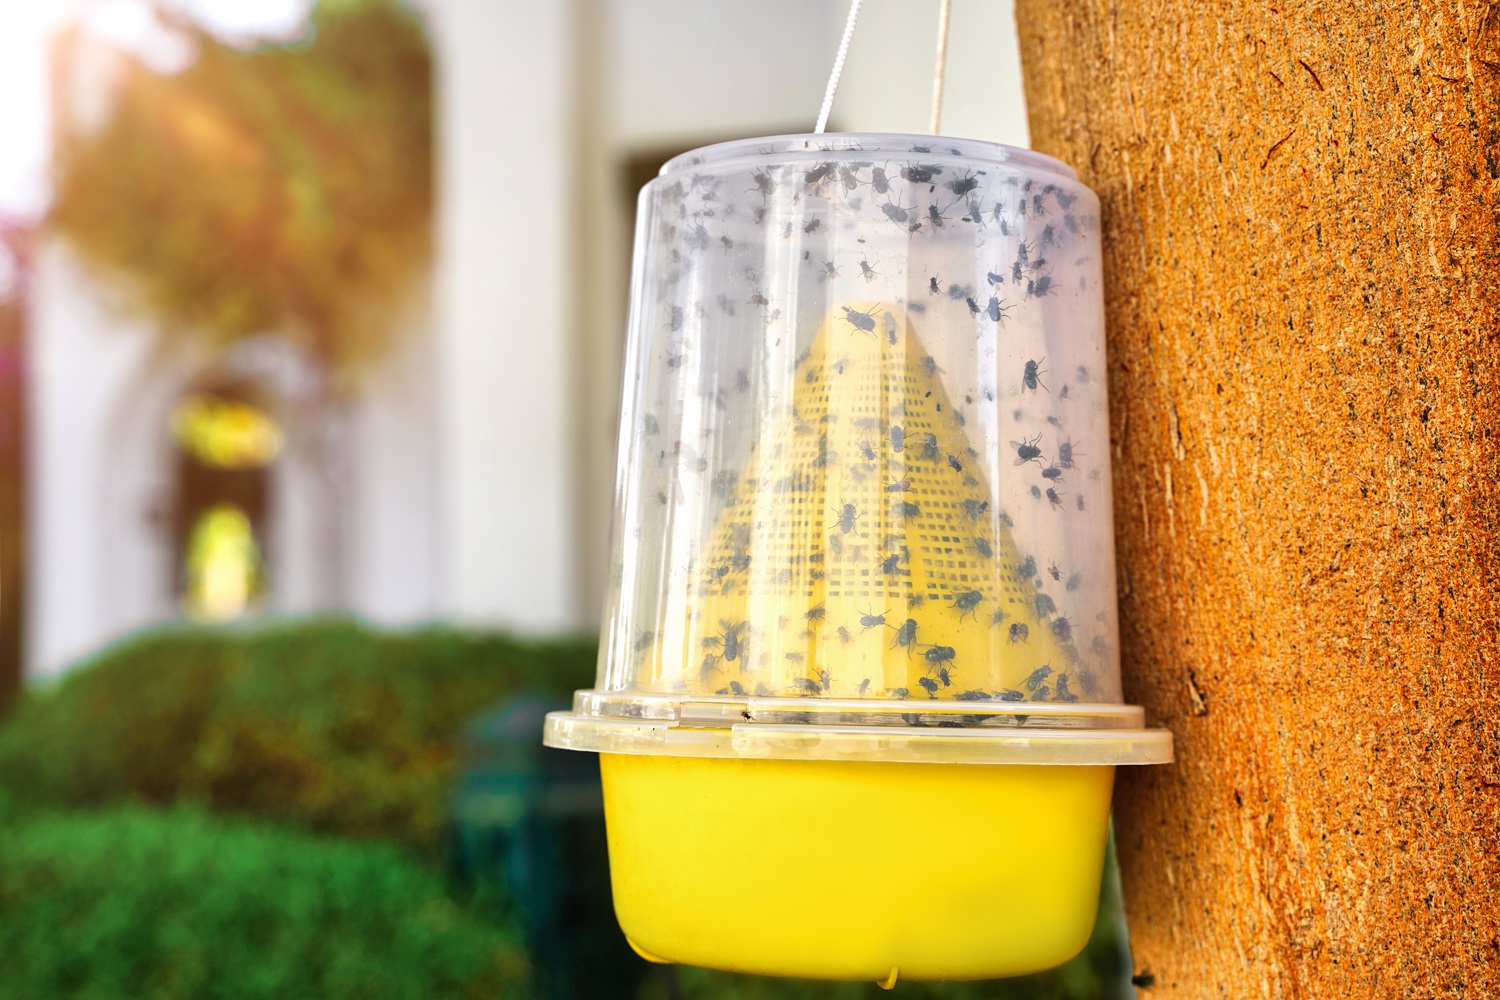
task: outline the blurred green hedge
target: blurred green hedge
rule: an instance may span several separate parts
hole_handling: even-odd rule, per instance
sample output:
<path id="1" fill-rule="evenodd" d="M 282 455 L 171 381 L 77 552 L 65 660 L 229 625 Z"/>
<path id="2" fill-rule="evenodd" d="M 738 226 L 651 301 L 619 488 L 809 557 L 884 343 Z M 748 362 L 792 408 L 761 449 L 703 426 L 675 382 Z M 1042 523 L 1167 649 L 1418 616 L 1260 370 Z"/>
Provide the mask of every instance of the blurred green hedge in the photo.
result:
<path id="1" fill-rule="evenodd" d="M 518 934 L 450 901 L 439 881 L 390 845 L 352 843 L 180 810 L 160 814 L 131 807 L 103 814 L 23 815 L 0 808 L 0 997 L 86 1000 L 315 1000 L 462 998 L 497 1000 L 527 996 L 528 961 Z"/>
<path id="2" fill-rule="evenodd" d="M 161 805 L 186 800 L 220 811 L 291 821 L 312 829 L 430 847 L 442 826 L 461 731 L 467 720 L 507 696 L 524 691 L 564 698 L 592 682 L 597 648 L 593 641 L 522 642 L 505 636 L 438 627 L 396 632 L 379 631 L 347 619 L 307 619 L 242 629 L 166 628 L 145 632 L 110 648 L 48 690 L 29 692 L 0 729 L 0 787 L 24 807 L 94 806 L 122 800 Z"/>

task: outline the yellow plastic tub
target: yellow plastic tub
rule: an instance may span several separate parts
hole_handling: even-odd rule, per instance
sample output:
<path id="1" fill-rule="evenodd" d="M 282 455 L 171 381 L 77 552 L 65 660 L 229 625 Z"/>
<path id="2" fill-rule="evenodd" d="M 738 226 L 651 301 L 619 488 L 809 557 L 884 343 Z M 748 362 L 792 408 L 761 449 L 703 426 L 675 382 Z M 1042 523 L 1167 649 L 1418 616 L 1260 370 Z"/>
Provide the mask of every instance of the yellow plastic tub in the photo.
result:
<path id="1" fill-rule="evenodd" d="M 1079 952 L 1090 935 L 1096 913 L 1114 770 L 1111 766 L 996 765 L 713 758 L 602 754 L 601 759 L 615 905 L 620 924 L 632 945 L 646 958 L 761 974 L 878 981 L 992 978 L 1022 974 L 1058 965 Z"/>

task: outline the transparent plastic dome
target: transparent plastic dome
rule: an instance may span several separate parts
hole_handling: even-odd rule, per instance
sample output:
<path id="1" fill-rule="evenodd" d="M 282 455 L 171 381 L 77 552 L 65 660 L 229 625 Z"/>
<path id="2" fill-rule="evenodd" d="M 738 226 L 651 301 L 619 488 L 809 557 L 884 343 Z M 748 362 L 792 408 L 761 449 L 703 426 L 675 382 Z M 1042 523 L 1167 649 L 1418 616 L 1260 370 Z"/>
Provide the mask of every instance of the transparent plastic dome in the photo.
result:
<path id="1" fill-rule="evenodd" d="M 598 684 L 548 726 L 551 744 L 624 753 L 1057 763 L 1143 763 L 1170 759 L 1170 734 L 1142 729 L 1140 709 L 1121 705 L 1097 197 L 1060 161 L 984 142 L 892 135 L 842 134 L 749 140 L 709 147 L 670 161 L 640 195 L 607 603 Z"/>

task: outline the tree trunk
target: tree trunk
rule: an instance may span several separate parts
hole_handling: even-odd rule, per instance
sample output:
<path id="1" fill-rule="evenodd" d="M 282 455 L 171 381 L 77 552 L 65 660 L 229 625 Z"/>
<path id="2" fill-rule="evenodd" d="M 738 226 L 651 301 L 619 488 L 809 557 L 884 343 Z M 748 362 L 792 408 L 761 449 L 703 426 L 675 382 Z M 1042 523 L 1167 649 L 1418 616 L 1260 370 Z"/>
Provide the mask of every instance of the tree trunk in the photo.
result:
<path id="1" fill-rule="evenodd" d="M 1177 734 L 1176 765 L 1125 770 L 1116 801 L 1119 849 L 1137 979 L 1151 997 L 1476 997 L 1500 995 L 1500 355 L 1500 10 L 1452 0 L 1311 5 L 1018 0 L 1033 145 L 1074 165 L 1101 197 L 1110 348 L 1112 431 L 1125 695 Z"/>

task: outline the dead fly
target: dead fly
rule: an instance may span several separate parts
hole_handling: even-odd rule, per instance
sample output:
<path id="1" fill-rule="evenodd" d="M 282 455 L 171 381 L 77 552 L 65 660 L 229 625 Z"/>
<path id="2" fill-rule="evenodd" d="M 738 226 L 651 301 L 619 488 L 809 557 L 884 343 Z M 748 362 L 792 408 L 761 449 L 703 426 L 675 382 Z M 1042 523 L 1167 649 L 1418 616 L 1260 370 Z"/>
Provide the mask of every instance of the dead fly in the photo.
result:
<path id="1" fill-rule="evenodd" d="M 949 453 L 948 458 L 948 463 L 953 470 L 961 473 L 964 467 L 961 461 L 955 456 Z"/>
<path id="2" fill-rule="evenodd" d="M 859 265 L 862 275 L 867 281 L 871 281 L 878 276 L 877 273 L 869 263 L 868 260 L 860 260 Z"/>
<path id="3" fill-rule="evenodd" d="M 955 596 L 949 607 L 961 610 L 960 620 L 967 616 L 974 616 L 977 607 L 984 598 L 979 590 L 972 590 Z"/>
<path id="4" fill-rule="evenodd" d="M 893 554 L 883 559 L 881 565 L 881 572 L 887 575 L 895 575 L 899 570 L 899 566 L 900 558 L 899 554 Z"/>
<path id="5" fill-rule="evenodd" d="M 818 681 L 808 678 L 799 677 L 792 680 L 792 685 L 800 692 L 809 696 L 815 696 L 821 693 L 822 688 Z"/>
<path id="6" fill-rule="evenodd" d="M 857 520 L 863 515 L 858 513 L 855 503 L 844 503 L 838 511 L 837 526 L 842 533 L 847 535 L 855 529 Z"/>
<path id="7" fill-rule="evenodd" d="M 1054 483 L 1061 483 L 1062 479 L 1062 470 L 1057 464 L 1043 469 L 1040 474 L 1045 479 Z"/>
<path id="8" fill-rule="evenodd" d="M 936 276 L 931 276 L 929 284 L 929 288 L 930 294 L 941 294 L 941 290 L 939 278 Z"/>
<path id="9" fill-rule="evenodd" d="M 904 451 L 905 437 L 905 432 L 902 426 L 894 424 L 889 427 L 889 437 L 893 450 L 899 453 Z"/>
<path id="10" fill-rule="evenodd" d="M 955 655 L 955 648 L 946 646 L 934 645 L 927 648 L 923 654 L 925 659 L 929 665 L 929 669 L 940 667 L 944 664 L 953 662 Z"/>
<path id="11" fill-rule="evenodd" d="M 929 220 L 934 228 L 945 228 L 945 223 L 948 218 L 939 211 L 936 205 L 929 205 L 928 216 Z"/>
<path id="12" fill-rule="evenodd" d="M 904 224 L 909 221 L 910 215 L 908 210 L 894 203 L 888 202 L 881 206 L 882 211 L 891 222 L 898 224 Z"/>
<path id="13" fill-rule="evenodd" d="M 885 615 L 889 613 L 889 608 L 885 611 L 878 615 L 867 613 L 862 613 L 860 623 L 866 632 L 871 628 L 882 626 L 886 624 Z"/>
<path id="14" fill-rule="evenodd" d="M 817 231 L 821 225 L 821 219 L 815 218 L 802 227 L 805 234 L 811 234 Z"/>
<path id="15" fill-rule="evenodd" d="M 1011 441 L 1011 447 L 1016 448 L 1016 465 L 1025 465 L 1029 462 L 1037 462 L 1041 457 L 1041 448 L 1037 446 L 1041 439 L 1041 435 L 1029 438 L 1024 441 Z"/>
<path id="16" fill-rule="evenodd" d="M 896 635 L 890 648 L 894 649 L 900 647 L 905 647 L 909 658 L 916 643 L 916 637 L 918 626 L 916 620 L 908 618 L 896 631 Z"/>
<path id="17" fill-rule="evenodd" d="M 1024 642 L 1028 639 L 1029 633 L 1028 625 L 1018 622 L 1012 624 L 1009 628 L 1008 632 L 1009 642 L 1014 643 Z"/>
<path id="18" fill-rule="evenodd" d="M 1056 489 L 1050 487 L 1044 492 L 1051 506 L 1055 509 L 1063 509 L 1063 504 L 1061 498 L 1064 494 Z"/>
<path id="19" fill-rule="evenodd" d="M 1003 304 L 998 296 L 991 296 L 986 309 L 987 314 L 991 320 L 998 323 L 1004 318 L 1009 307 Z"/>
<path id="20" fill-rule="evenodd" d="M 726 620 L 721 620 L 724 631 L 713 637 L 704 640 L 704 646 L 719 649 L 724 660 L 731 662 L 739 659 L 744 650 L 745 641 L 741 637 L 741 633 L 748 623 L 743 621 L 733 624 Z"/>
<path id="21" fill-rule="evenodd" d="M 804 178 L 806 186 L 811 189 L 816 187 L 833 174 L 835 168 L 833 163 L 816 164 L 812 170 L 805 172 Z"/>
<path id="22" fill-rule="evenodd" d="M 1068 617 L 1064 616 L 1058 618 L 1051 623 L 1050 628 L 1054 635 L 1062 642 L 1070 642 L 1072 639 L 1072 623 Z"/>
<path id="23" fill-rule="evenodd" d="M 1052 278 L 1048 275 L 1043 275 L 1034 279 L 1028 280 L 1027 287 L 1027 295 L 1033 297 L 1041 297 L 1051 294 L 1052 288 Z"/>
<path id="24" fill-rule="evenodd" d="M 930 699 L 936 699 L 938 687 L 938 683 L 929 677 L 921 677 L 918 682 L 924 690 L 928 692 Z"/>
<path id="25" fill-rule="evenodd" d="M 804 619 L 810 623 L 822 621 L 826 615 L 826 609 L 824 603 L 820 603 L 804 613 Z"/>
<path id="26" fill-rule="evenodd" d="M 1034 693 L 1038 691 L 1052 672 L 1052 668 L 1045 664 L 1035 669 L 1025 680 L 1023 686 L 1029 691 Z"/>
<path id="27" fill-rule="evenodd" d="M 822 277 L 826 280 L 832 280 L 838 278 L 840 275 L 833 261 L 825 261 L 821 273 Z M 873 322 L 871 328 L 873 331 Z"/>
<path id="28" fill-rule="evenodd" d="M 999 696 L 999 700 L 1005 702 L 1017 702 L 1026 700 L 1023 692 L 1011 689 L 1003 689 Z M 1018 724 L 1024 723 L 1024 716 L 1017 716 Z"/>
<path id="29" fill-rule="evenodd" d="M 903 493 L 911 488 L 911 477 L 905 477 L 886 484 L 886 491 L 889 493 Z"/>
<path id="30" fill-rule="evenodd" d="M 1040 360 L 1029 360 L 1024 363 L 1022 381 L 1023 389 L 1029 389 L 1034 392 L 1039 387 L 1050 392 L 1040 378 L 1041 375 L 1046 373 L 1046 369 L 1041 369 L 1040 365 L 1044 358 Z"/>
<path id="31" fill-rule="evenodd" d="M 909 182 L 914 184 L 931 183 L 935 176 L 942 173 L 942 168 L 934 165 L 925 165 L 918 163 L 913 163 L 901 169 L 901 176 Z"/>
<path id="32" fill-rule="evenodd" d="M 962 197 L 975 190 L 979 185 L 978 177 L 966 172 L 966 176 L 949 180 L 944 186 L 950 190 L 958 197 Z"/>
<path id="33" fill-rule="evenodd" d="M 1055 680 L 1055 688 L 1054 701 L 1075 702 L 1079 700 L 1078 696 L 1070 691 L 1069 686 L 1068 678 L 1066 674 L 1058 674 Z"/>
<path id="34" fill-rule="evenodd" d="M 845 314 L 845 318 L 855 329 L 866 332 L 874 333 L 875 327 L 874 311 L 880 307 L 876 306 L 865 312 L 860 312 L 847 305 L 842 307 Z"/>

